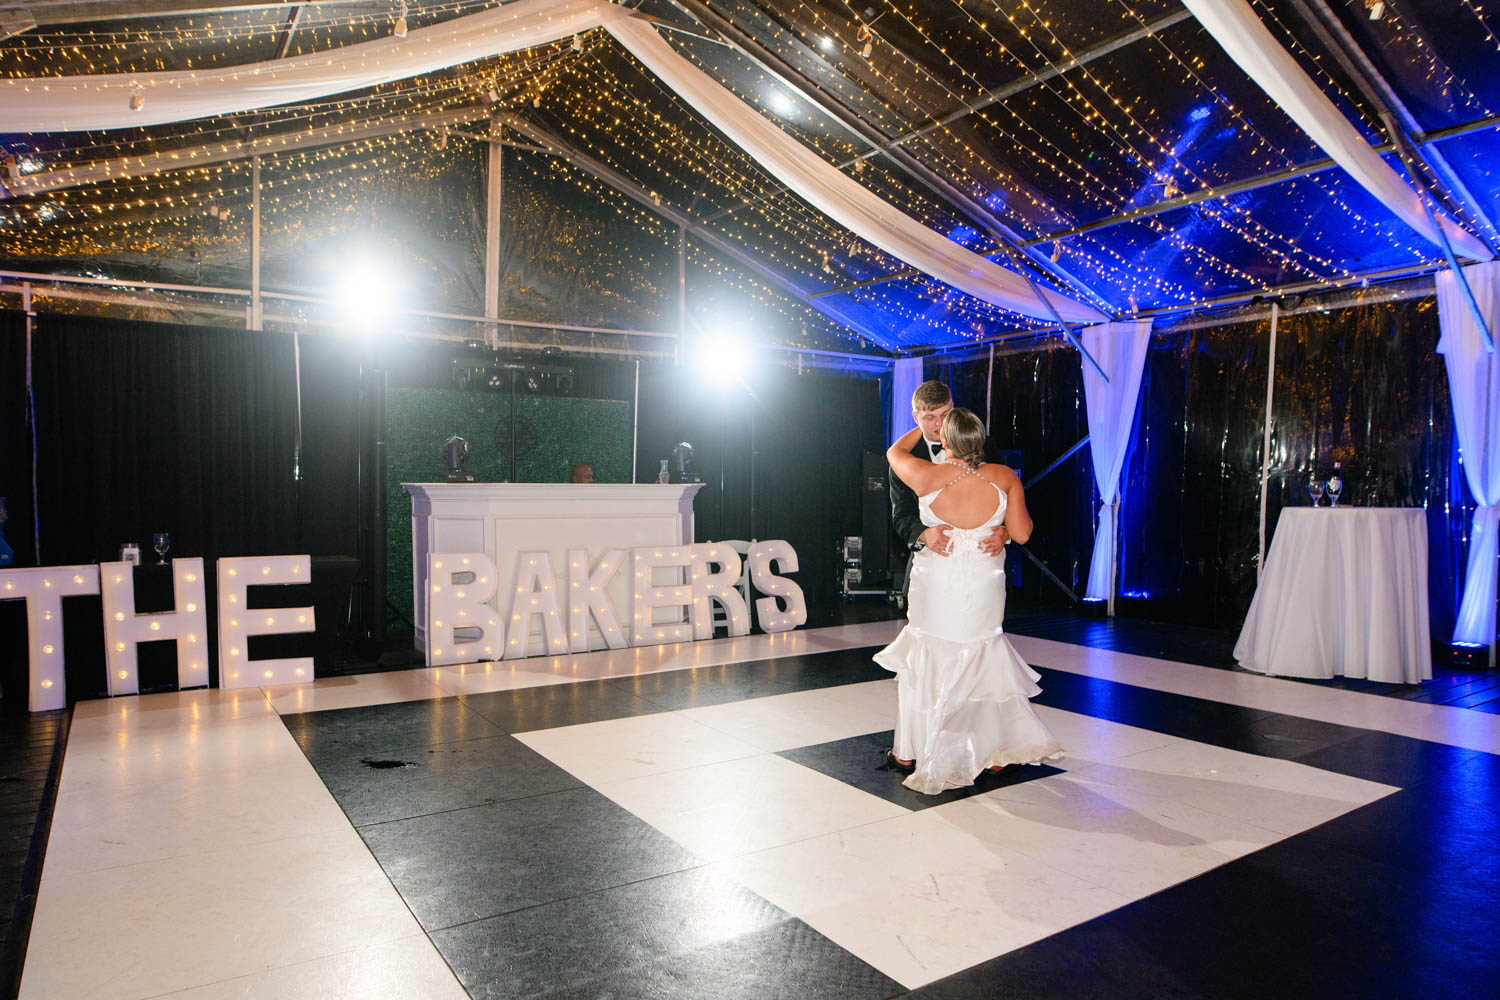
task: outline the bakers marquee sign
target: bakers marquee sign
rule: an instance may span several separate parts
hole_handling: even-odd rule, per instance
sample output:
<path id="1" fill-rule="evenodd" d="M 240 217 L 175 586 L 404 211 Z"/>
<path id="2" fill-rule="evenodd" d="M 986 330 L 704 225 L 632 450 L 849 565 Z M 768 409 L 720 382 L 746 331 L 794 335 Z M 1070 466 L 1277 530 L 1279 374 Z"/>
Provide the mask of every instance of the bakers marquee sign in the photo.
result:
<path id="1" fill-rule="evenodd" d="M 743 560 L 732 547 L 710 543 L 608 550 L 591 563 L 586 550 L 568 550 L 565 567 L 555 566 L 549 551 L 520 552 L 510 587 L 500 588 L 493 563 L 482 552 L 429 555 L 426 610 L 427 660 L 434 665 L 588 651 L 596 634 L 609 649 L 710 638 L 713 602 L 725 609 L 730 635 L 749 634 L 751 609 L 737 587 L 743 567 L 762 597 L 753 602 L 755 617 L 766 632 L 784 632 L 806 622 L 806 605 L 800 586 L 776 572 L 796 572 L 796 553 L 785 541 L 756 542 Z M 101 595 L 109 696 L 138 693 L 137 647 L 141 642 L 175 641 L 180 689 L 207 685 L 211 658 L 203 559 L 173 559 L 174 611 L 138 614 L 135 607 L 133 565 L 125 562 L 0 570 L 0 600 L 26 600 L 32 712 L 65 707 L 63 597 Z M 249 586 L 306 584 L 311 578 L 309 556 L 225 557 L 217 561 L 217 650 L 219 687 L 228 688 L 306 682 L 315 678 L 312 658 L 250 659 L 249 637 L 315 631 L 313 607 L 249 608 Z M 632 599 L 626 626 L 605 589 L 629 559 Z M 533 623 L 539 621 L 540 644 L 532 640 Z"/>
<path id="2" fill-rule="evenodd" d="M 555 565 L 550 552 L 521 550 L 516 554 L 513 580 L 508 592 L 500 592 L 495 565 L 483 552 L 430 554 L 426 576 L 425 629 L 429 665 L 587 651 L 593 646 L 592 628 L 610 649 L 711 638 L 713 632 L 712 605 L 717 602 L 725 612 L 730 636 L 747 635 L 751 628 L 751 607 L 739 589 L 743 569 L 761 597 L 753 601 L 755 618 L 764 632 L 783 632 L 804 624 L 808 615 L 801 587 L 776 571 L 796 572 L 797 554 L 786 541 L 772 540 L 751 543 L 745 558 L 725 543 L 607 549 L 593 562 L 585 549 L 567 549 L 565 566 Z M 607 589 L 629 561 L 630 617 L 622 618 Z"/>

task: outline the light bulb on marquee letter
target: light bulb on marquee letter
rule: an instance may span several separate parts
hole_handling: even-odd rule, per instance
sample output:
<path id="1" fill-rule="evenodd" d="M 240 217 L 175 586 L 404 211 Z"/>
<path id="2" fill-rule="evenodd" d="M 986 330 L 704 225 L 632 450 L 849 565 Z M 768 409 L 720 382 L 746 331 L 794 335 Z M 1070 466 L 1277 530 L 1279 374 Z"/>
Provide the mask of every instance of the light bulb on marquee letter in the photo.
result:
<path id="1" fill-rule="evenodd" d="M 101 591 L 105 631 L 108 692 L 111 696 L 138 693 L 137 644 L 145 641 L 176 640 L 178 689 L 184 689 L 208 684 L 207 618 L 202 558 L 172 560 L 174 612 L 137 614 L 134 592 L 133 565 L 123 562 L 101 563 Z"/>
<path id="2" fill-rule="evenodd" d="M 685 578 L 692 560 L 691 546 L 661 547 L 637 547 L 633 551 L 633 570 L 632 645 L 639 646 L 684 641 L 692 638 L 692 625 L 676 622 L 660 624 L 655 623 L 655 611 L 659 608 L 690 608 L 693 602 L 693 590 L 689 583 L 657 586 L 654 575 L 657 568 L 677 568 Z"/>
<path id="3" fill-rule="evenodd" d="M 499 617 L 489 603 L 498 588 L 494 565 L 484 553 L 442 553 L 428 555 L 428 579 L 426 635 L 426 663 L 431 666 L 498 659 L 504 636 L 504 629 Z"/>
<path id="4" fill-rule="evenodd" d="M 590 616 L 596 623 L 608 649 L 626 648 L 628 643 L 606 588 L 623 563 L 626 553 L 624 549 L 609 549 L 602 556 L 597 566 L 590 573 L 586 549 L 568 550 L 569 570 L 569 628 L 571 652 L 587 652 L 590 648 Z"/>
<path id="5" fill-rule="evenodd" d="M 250 636 L 310 632 L 315 631 L 314 609 L 310 607 L 250 610 L 246 594 L 249 586 L 306 584 L 310 581 L 310 558 L 305 555 L 290 556 L 222 558 L 218 560 L 219 626 L 219 687 L 224 688 L 250 687 L 265 684 L 305 683 L 314 679 L 314 665 L 311 657 L 250 660 L 248 640 Z"/>
<path id="6" fill-rule="evenodd" d="M 541 614 L 543 626 L 542 654 L 565 653 L 568 649 L 566 630 L 559 602 L 559 594 L 549 552 L 518 552 L 510 618 L 507 624 L 508 635 L 504 655 L 505 660 L 528 656 L 532 614 Z"/>
<path id="7" fill-rule="evenodd" d="M 741 575 L 742 561 L 738 553 L 727 544 L 700 543 L 692 547 L 695 564 L 691 571 L 691 584 L 693 597 L 692 618 L 695 639 L 711 639 L 713 632 L 712 611 L 710 599 L 717 600 L 725 610 L 729 623 L 728 635 L 733 636 L 744 636 L 750 633 L 749 611 L 743 596 L 736 588 Z M 718 572 L 707 572 L 710 565 L 718 565 Z"/>
<path id="8" fill-rule="evenodd" d="M 795 582 L 775 574 L 771 565 L 773 560 L 779 563 L 782 572 L 796 572 L 798 568 L 797 556 L 789 543 L 781 539 L 756 542 L 751 548 L 748 558 L 751 580 L 757 590 L 768 595 L 755 601 L 757 619 L 763 631 L 770 633 L 788 631 L 807 622 L 807 609 L 803 591 Z M 780 597 L 786 601 L 785 609 L 779 609 L 775 597 Z"/>
<path id="9" fill-rule="evenodd" d="M 29 687 L 29 709 L 34 712 L 64 708 L 66 703 L 61 598 L 69 596 L 90 595 L 99 593 L 99 569 L 94 564 L 0 570 L 0 600 L 26 599 L 28 631 Z"/>

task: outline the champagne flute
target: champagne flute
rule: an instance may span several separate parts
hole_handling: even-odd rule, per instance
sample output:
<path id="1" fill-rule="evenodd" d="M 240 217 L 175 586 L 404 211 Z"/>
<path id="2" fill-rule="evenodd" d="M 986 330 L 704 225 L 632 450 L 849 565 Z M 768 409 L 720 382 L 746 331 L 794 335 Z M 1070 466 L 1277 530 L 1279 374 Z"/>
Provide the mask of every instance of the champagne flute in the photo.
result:
<path id="1" fill-rule="evenodd" d="M 1314 476 L 1310 477 L 1307 484 L 1307 488 L 1312 500 L 1312 505 L 1315 507 L 1319 506 L 1324 493 L 1324 486 L 1322 480 Z"/>
<path id="2" fill-rule="evenodd" d="M 165 564 L 165 554 L 170 547 L 171 540 L 169 534 L 165 532 L 158 532 L 153 534 L 152 538 L 153 546 L 159 557 L 159 564 Z"/>

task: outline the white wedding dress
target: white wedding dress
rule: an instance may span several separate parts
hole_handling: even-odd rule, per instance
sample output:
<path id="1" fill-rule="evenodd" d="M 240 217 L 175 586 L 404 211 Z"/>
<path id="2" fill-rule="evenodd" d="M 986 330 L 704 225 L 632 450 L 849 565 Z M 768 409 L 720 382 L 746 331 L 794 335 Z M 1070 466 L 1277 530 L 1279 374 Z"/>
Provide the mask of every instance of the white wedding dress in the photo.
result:
<path id="1" fill-rule="evenodd" d="M 987 556 L 979 544 L 1005 516 L 1008 497 L 996 486 L 1000 502 L 993 516 L 976 528 L 950 530 L 951 552 L 947 557 L 923 548 L 914 556 L 910 575 L 908 623 L 892 643 L 874 656 L 876 663 L 897 675 L 899 704 L 893 751 L 897 758 L 916 761 L 916 769 L 903 784 L 927 795 L 970 784 L 985 767 L 1037 762 L 1061 755 L 1060 745 L 1030 707 L 1029 699 L 1039 693 L 1039 677 L 1016 652 L 1002 632 L 1005 602 L 1004 555 Z M 942 489 L 918 498 L 923 525 L 943 525 L 930 508 Z"/>

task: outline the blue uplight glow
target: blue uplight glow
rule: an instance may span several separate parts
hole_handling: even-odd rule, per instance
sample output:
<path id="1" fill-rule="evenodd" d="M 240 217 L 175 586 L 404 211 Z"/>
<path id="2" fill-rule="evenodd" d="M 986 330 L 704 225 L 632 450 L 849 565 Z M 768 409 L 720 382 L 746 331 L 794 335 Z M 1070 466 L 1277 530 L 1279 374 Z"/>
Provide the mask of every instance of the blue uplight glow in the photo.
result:
<path id="1" fill-rule="evenodd" d="M 961 243 L 966 243 L 978 236 L 978 231 L 974 228 L 965 224 L 959 224 L 952 229 L 948 235 L 951 240 Z"/>

